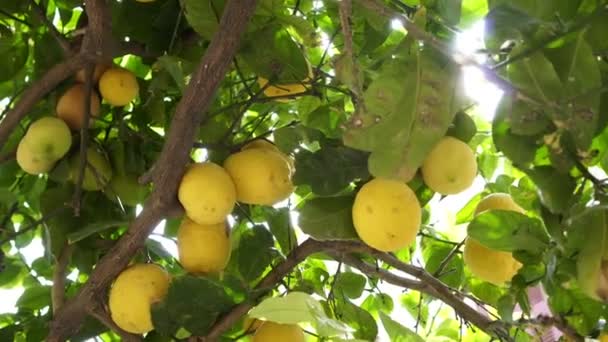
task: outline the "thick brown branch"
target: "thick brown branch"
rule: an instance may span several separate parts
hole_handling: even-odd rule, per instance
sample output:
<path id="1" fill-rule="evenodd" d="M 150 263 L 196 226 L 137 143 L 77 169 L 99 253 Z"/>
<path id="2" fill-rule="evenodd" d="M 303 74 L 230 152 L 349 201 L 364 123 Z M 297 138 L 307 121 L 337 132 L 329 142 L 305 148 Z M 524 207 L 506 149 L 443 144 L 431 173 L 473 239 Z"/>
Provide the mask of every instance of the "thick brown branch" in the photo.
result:
<path id="1" fill-rule="evenodd" d="M 48 29 L 50 33 L 57 42 L 61 48 L 63 52 L 66 57 L 71 54 L 71 45 L 69 41 L 61 34 L 53 24 L 47 17 L 45 12 L 41 4 L 37 4 L 34 0 L 29 0 L 32 7 L 33 11 L 36 16 Z"/>
<path id="2" fill-rule="evenodd" d="M 214 36 L 202 60 L 176 109 L 167 139 L 155 168 L 155 188 L 142 212 L 130 226 L 127 232 L 108 253 L 99 262 L 88 281 L 77 295 L 60 310 L 51 325 L 48 341 L 62 341 L 76 332 L 82 323 L 85 308 L 93 303 L 96 293 L 107 288 L 120 271 L 124 269 L 150 233 L 176 201 L 176 194 L 178 185 L 189 158 L 190 151 L 202 116 L 212 102 L 214 95 L 230 64 L 237 50 L 241 36 L 255 8 L 256 0 L 232 0 L 227 3 L 217 32 Z M 86 3 L 97 2 L 101 0 L 93 0 Z"/>
<path id="3" fill-rule="evenodd" d="M 88 314 L 96 319 L 100 322 L 105 326 L 116 333 L 120 336 L 122 341 L 131 342 L 137 342 L 142 341 L 141 337 L 130 333 L 125 331 L 119 327 L 114 323 L 104 305 L 100 303 L 95 303 L 86 310 Z"/>
<path id="4" fill-rule="evenodd" d="M 56 261 L 53 274 L 52 301 L 52 308 L 54 313 L 64 304 L 65 300 L 65 280 L 67 268 L 73 251 L 74 246 L 69 244 L 66 242 L 59 256 Z"/>

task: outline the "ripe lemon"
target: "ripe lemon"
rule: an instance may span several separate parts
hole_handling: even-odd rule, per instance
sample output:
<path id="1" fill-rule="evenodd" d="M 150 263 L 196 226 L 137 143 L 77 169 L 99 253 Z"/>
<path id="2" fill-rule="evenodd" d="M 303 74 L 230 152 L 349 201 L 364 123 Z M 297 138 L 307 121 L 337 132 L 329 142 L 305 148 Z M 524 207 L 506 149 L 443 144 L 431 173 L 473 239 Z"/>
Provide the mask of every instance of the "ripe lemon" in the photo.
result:
<path id="1" fill-rule="evenodd" d="M 499 286 L 512 279 L 522 265 L 514 258 L 510 252 L 499 251 L 490 249 L 484 246 L 472 238 L 468 237 L 465 242 L 463 255 L 465 264 L 475 276 L 483 280 Z M 510 195 L 503 193 L 495 193 L 487 196 L 482 199 L 477 206 L 475 213 L 477 215 L 489 210 L 509 210 L 519 212 L 523 214 L 526 211 L 514 201 Z"/>
<path id="2" fill-rule="evenodd" d="M 109 294 L 109 307 L 112 320 L 121 328 L 126 331 L 136 334 L 142 334 L 153 330 L 153 326 L 151 318 L 151 305 L 163 299 L 167 293 L 170 281 L 170 275 L 161 267 L 154 264 L 134 264 L 120 273 L 114 282 Z"/>
<path id="3" fill-rule="evenodd" d="M 94 147 L 90 146 L 87 149 L 87 164 L 85 168 L 82 186 L 83 189 L 89 191 L 95 191 L 103 189 L 110 181 L 113 175 L 113 171 L 109 162 L 104 153 L 103 153 Z M 76 151 L 70 160 L 70 180 L 76 184 L 78 180 L 81 161 L 80 156 L 80 152 Z"/>
<path id="4" fill-rule="evenodd" d="M 110 66 L 106 64 L 97 64 L 94 69 L 93 78 L 93 83 L 97 83 L 102 75 Z M 75 76 L 75 80 L 80 83 L 84 83 L 85 81 L 85 69 L 82 69 L 77 72 Z"/>
<path id="5" fill-rule="evenodd" d="M 236 192 L 235 185 L 229 174 L 220 166 L 214 163 L 208 162 L 192 164 L 186 171 L 179 186 L 178 193 L 178 197 L 180 202 L 183 206 L 188 217 L 199 224 L 216 224 L 224 222 L 227 215 L 231 213 L 234 207 L 236 200 Z"/>
<path id="6" fill-rule="evenodd" d="M 104 72 L 99 81 L 99 88 L 103 99 L 113 106 L 124 106 L 130 103 L 138 96 L 139 90 L 139 86 L 135 75 L 130 71 L 126 69 L 118 67 L 111 67 L 105 72 Z"/>
<path id="7" fill-rule="evenodd" d="M 38 158 L 35 154 L 30 151 L 24 141 L 22 140 L 18 145 L 16 153 L 16 160 L 18 164 L 22 170 L 29 174 L 36 175 L 49 172 L 55 165 L 55 161 L 50 160 L 46 159 L 42 159 Z"/>
<path id="8" fill-rule="evenodd" d="M 305 92 L 309 89 L 306 84 L 302 83 L 293 83 L 289 84 L 284 84 L 270 85 L 263 90 L 264 94 L 268 97 L 281 97 L 300 94 Z M 261 88 L 264 88 L 268 82 L 268 80 L 262 77 L 258 77 L 258 83 Z M 279 98 L 274 101 L 283 102 L 289 102 L 290 98 Z"/>
<path id="9" fill-rule="evenodd" d="M 305 342 L 305 337 L 303 331 L 297 324 L 282 324 L 266 321 L 257 329 L 252 339 L 253 342 L 276 342 L 280 341 L 293 342 Z"/>
<path id="10" fill-rule="evenodd" d="M 72 142 L 72 138 L 70 130 L 64 121 L 56 117 L 48 116 L 37 120 L 30 125 L 25 135 L 22 139 L 22 143 L 27 146 L 27 150 L 33 154 L 35 159 L 51 161 L 56 161 L 62 158 L 70 149 Z"/>
<path id="11" fill-rule="evenodd" d="M 56 112 L 57 116 L 66 122 L 71 129 L 78 130 L 83 126 L 84 116 L 85 116 L 84 107 L 85 89 L 83 84 L 79 83 L 69 88 L 59 99 L 56 106 Z M 100 112 L 100 98 L 94 90 L 91 92 L 90 107 L 90 117 L 89 124 L 93 123 L 93 118 L 98 117 Z"/>
<path id="12" fill-rule="evenodd" d="M 452 137 L 445 137 L 436 144 L 423 163 L 422 168 L 422 173 L 425 184 L 434 191 L 444 195 L 455 194 L 459 193 L 470 187 L 474 180 L 477 173 L 477 163 L 474 153 L 468 145 L 457 139 Z"/>
<path id="13" fill-rule="evenodd" d="M 209 225 L 200 225 L 186 217 L 182 221 L 178 231 L 177 241 L 179 260 L 182 265 L 187 272 L 196 274 L 201 272 L 202 274 L 220 272 L 227 266 L 230 257 L 231 247 L 227 226 L 225 222 Z"/>
<path id="14" fill-rule="evenodd" d="M 415 193 L 403 182 L 387 179 L 375 178 L 364 185 L 356 195 L 352 211 L 353 222 L 356 230 L 361 240 L 370 246 L 382 251 L 395 251 L 405 247 L 414 242 L 421 223 L 421 208 Z"/>
<path id="15" fill-rule="evenodd" d="M 277 146 L 270 142 L 264 139 L 257 139 L 250 142 L 242 147 L 241 150 L 254 149 L 265 149 L 271 151 L 277 152 L 289 165 L 291 169 L 291 174 L 295 173 L 295 163 L 294 159 L 290 156 L 283 153 Z"/>
<path id="16" fill-rule="evenodd" d="M 236 187 L 237 195 L 237 200 L 243 203 L 262 205 L 273 205 L 288 198 L 293 191 L 293 186 L 291 178 L 291 169 L 289 164 L 284 157 L 277 152 L 267 149 L 251 148 L 233 154 L 227 158 L 224 164 L 225 168 L 232 178 Z"/>

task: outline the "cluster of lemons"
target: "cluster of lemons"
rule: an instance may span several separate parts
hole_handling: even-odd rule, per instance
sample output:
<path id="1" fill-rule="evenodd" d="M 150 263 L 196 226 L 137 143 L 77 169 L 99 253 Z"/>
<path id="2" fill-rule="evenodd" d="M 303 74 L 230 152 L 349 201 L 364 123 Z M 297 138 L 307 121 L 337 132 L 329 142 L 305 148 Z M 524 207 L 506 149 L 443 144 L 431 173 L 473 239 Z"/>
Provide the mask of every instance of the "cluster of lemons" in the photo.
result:
<path id="1" fill-rule="evenodd" d="M 229 156 L 221 166 L 212 162 L 195 163 L 190 165 L 183 176 L 178 191 L 178 199 L 186 211 L 177 233 L 178 257 L 181 264 L 188 273 L 200 275 L 222 272 L 230 261 L 231 247 L 227 216 L 232 212 L 236 202 L 259 205 L 273 205 L 288 198 L 293 191 L 292 176 L 294 172 L 293 160 L 268 141 L 260 139 L 246 145 L 239 151 Z M 161 266 L 153 264 L 134 264 L 119 274 L 110 291 L 109 304 L 112 318 L 117 325 L 127 331 L 140 334 L 145 333 L 153 329 L 149 306 L 165 297 L 170 283 L 170 276 Z M 283 336 L 287 333 L 303 337 L 303 333 L 298 325 L 285 325 L 264 321 L 254 335 L 254 342 L 275 341 L 276 336 Z"/>
<path id="2" fill-rule="evenodd" d="M 358 235 L 366 244 L 381 251 L 392 252 L 408 246 L 415 241 L 421 222 L 421 207 L 414 192 L 403 182 L 391 179 L 375 178 L 364 185 L 357 194 L 352 210 L 353 222 Z M 425 184 L 432 190 L 443 195 L 458 194 L 471 186 L 477 174 L 477 164 L 474 152 L 467 144 L 455 138 L 447 136 L 439 141 L 427 156 L 420 170 Z M 504 284 L 513 277 L 522 265 L 513 258 L 511 253 L 494 250 L 488 248 L 472 238 L 467 237 L 464 247 L 464 261 L 474 275 L 483 280 L 498 285 Z M 477 207 L 476 214 L 492 209 L 509 210 L 525 213 L 525 210 L 518 206 L 508 194 L 492 194 L 482 200 Z"/>

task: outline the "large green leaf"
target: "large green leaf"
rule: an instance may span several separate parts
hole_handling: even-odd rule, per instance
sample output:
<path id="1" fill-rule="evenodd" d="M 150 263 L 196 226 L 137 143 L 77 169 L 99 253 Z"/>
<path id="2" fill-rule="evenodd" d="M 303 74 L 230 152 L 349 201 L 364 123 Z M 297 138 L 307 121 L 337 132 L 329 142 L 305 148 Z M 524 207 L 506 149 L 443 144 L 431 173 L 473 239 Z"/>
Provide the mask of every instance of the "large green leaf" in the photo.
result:
<path id="1" fill-rule="evenodd" d="M 387 332 L 392 342 L 421 342 L 426 341 L 417 334 L 401 324 L 397 322 L 383 312 L 380 312 L 380 317 L 383 325 Z"/>
<path id="2" fill-rule="evenodd" d="M 484 212 L 473 219 L 468 226 L 468 235 L 489 248 L 503 251 L 512 252 L 518 250 L 522 250 L 537 254 L 543 253 L 549 245 L 549 236 L 541 221 L 513 211 L 499 210 L 493 210 Z"/>
<path id="3" fill-rule="evenodd" d="M 454 246 L 441 243 L 430 243 L 423 248 L 423 257 L 425 261 L 425 268 L 429 273 L 434 274 L 438 271 L 440 266 L 452 251 Z M 465 279 L 464 268 L 464 263 L 461 255 L 456 254 L 451 257 L 441 272 L 439 278 L 441 281 L 454 288 L 459 288 Z"/>
<path id="4" fill-rule="evenodd" d="M 18 34 L 10 35 L 0 35 L 0 60 L 4 61 L 0 65 L 0 82 L 8 80 L 17 74 L 24 66 L 28 58 L 29 52 L 27 41 L 27 36 Z"/>
<path id="5" fill-rule="evenodd" d="M 309 185 L 314 193 L 321 196 L 329 196 L 337 193 L 344 189 L 352 182 L 361 179 L 366 179 L 370 177 L 367 168 L 367 155 L 361 152 L 342 146 L 326 146 L 315 152 L 311 152 L 304 150 L 300 151 L 296 156 L 296 172 L 293 178 L 294 184 L 298 185 L 303 184 Z M 319 172 L 319 170 L 324 170 L 324 172 Z"/>
<path id="6" fill-rule="evenodd" d="M 539 166 L 532 169 L 525 169 L 523 170 L 537 186 L 539 194 L 542 204 L 546 206 L 552 213 L 563 213 L 569 208 L 572 203 L 572 199 L 574 195 L 574 190 L 576 186 L 576 180 L 567 174 L 561 173 L 551 166 Z"/>
<path id="7" fill-rule="evenodd" d="M 352 299 L 356 299 L 362 295 L 366 283 L 366 279 L 363 275 L 351 272 L 342 272 L 338 274 L 337 273 L 334 285 L 334 292 L 340 293 Z"/>
<path id="8" fill-rule="evenodd" d="M 211 39 L 211 38 L 217 29 L 220 18 L 224 8 L 225 0 L 183 0 L 181 1 L 184 11 L 184 15 L 190 24 L 198 34 L 207 39 Z"/>
<path id="9" fill-rule="evenodd" d="M 298 224 L 302 231 L 307 234 L 318 240 L 333 240 L 338 239 L 347 240 L 358 239 L 353 223 L 352 216 L 352 206 L 355 198 L 349 196 L 338 197 L 316 198 L 305 202 L 303 206 L 299 209 L 299 214 Z"/>
<path id="10" fill-rule="evenodd" d="M 246 230 L 240 237 L 238 241 L 238 246 L 233 252 L 231 258 L 232 262 L 236 263 L 239 273 L 246 281 L 250 282 L 260 277 L 265 270 L 269 267 L 273 259 L 273 252 L 274 242 L 272 234 L 263 226 L 255 226 L 250 229 Z"/>
<path id="11" fill-rule="evenodd" d="M 50 305 L 51 305 L 51 287 L 49 286 L 38 285 L 27 288 L 21 296 L 17 301 L 16 306 L 22 308 L 33 310 L 39 310 Z"/>
<path id="12" fill-rule="evenodd" d="M 493 141 L 497 150 L 501 152 L 515 164 L 521 166 L 531 163 L 534 159 L 536 151 L 539 145 L 535 137 L 517 135 L 513 133 L 509 119 L 512 113 L 514 100 L 510 96 L 505 96 L 500 100 L 492 125 L 492 133 Z"/>
<path id="13" fill-rule="evenodd" d="M 511 63 L 507 67 L 507 75 L 509 79 L 516 87 L 527 95 L 535 99 L 544 103 L 555 103 L 563 99 L 566 94 L 567 94 L 557 72 L 548 58 L 541 52 L 537 52 L 526 57 L 520 59 Z M 516 55 L 519 51 L 513 52 Z"/>

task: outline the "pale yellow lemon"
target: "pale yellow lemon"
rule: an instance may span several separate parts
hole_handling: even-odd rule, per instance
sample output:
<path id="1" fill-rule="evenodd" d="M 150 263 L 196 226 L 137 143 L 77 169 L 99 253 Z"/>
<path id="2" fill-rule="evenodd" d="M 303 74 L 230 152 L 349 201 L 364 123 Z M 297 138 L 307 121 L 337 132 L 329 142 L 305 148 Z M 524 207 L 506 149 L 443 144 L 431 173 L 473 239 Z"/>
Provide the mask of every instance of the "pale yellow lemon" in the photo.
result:
<path id="1" fill-rule="evenodd" d="M 139 95 L 139 85 L 135 75 L 130 71 L 126 69 L 118 67 L 112 67 L 104 72 L 99 81 L 99 88 L 103 99 L 113 106 L 124 106 L 132 102 Z"/>
<path id="2" fill-rule="evenodd" d="M 16 159 L 17 163 L 23 171 L 29 174 L 36 175 L 49 172 L 55 165 L 55 161 L 44 159 L 39 158 L 29 150 L 22 140 L 18 145 L 16 152 Z"/>
<path id="3" fill-rule="evenodd" d="M 520 213 L 525 214 L 525 210 L 517 204 L 509 194 L 503 193 L 493 193 L 483 198 L 478 204 L 476 208 L 475 213 L 477 215 L 485 211 L 494 209 L 515 211 Z"/>
<path id="4" fill-rule="evenodd" d="M 48 116 L 37 120 L 30 125 L 25 135 L 22 139 L 22 144 L 27 145 L 27 150 L 33 154 L 36 159 L 51 161 L 56 161 L 62 158 L 70 149 L 72 142 L 72 138 L 70 130 L 64 121 L 56 117 Z"/>
<path id="5" fill-rule="evenodd" d="M 353 223 L 359 237 L 368 245 L 382 251 L 395 251 L 408 246 L 415 240 L 421 223 L 421 207 L 415 194 L 405 183 L 389 179 L 375 178 L 364 185 L 356 195 L 352 211 Z"/>
<path id="6" fill-rule="evenodd" d="M 471 186 L 477 174 L 477 164 L 474 152 L 467 144 L 453 137 L 444 137 L 435 145 L 424 161 L 421 170 L 425 184 L 432 190 L 444 195 L 455 194 L 462 192 Z"/>
<path id="7" fill-rule="evenodd" d="M 236 191 L 234 182 L 224 168 L 212 162 L 197 163 L 188 167 L 180 183 L 178 191 L 178 197 L 180 202 L 184 208 L 187 216 L 194 221 L 200 224 L 216 224 L 224 222 L 227 215 L 231 213 L 234 207 L 236 200 Z"/>
<path id="8" fill-rule="evenodd" d="M 58 117 L 65 121 L 70 128 L 74 130 L 79 130 L 83 125 L 85 115 L 84 106 L 84 101 L 86 93 L 83 83 L 77 83 L 68 89 L 59 99 L 56 106 L 56 113 Z M 94 118 L 99 116 L 100 112 L 100 99 L 95 90 L 92 90 L 90 97 L 90 104 L 89 109 L 90 111 L 89 126 L 94 122 Z"/>
<path id="9" fill-rule="evenodd" d="M 267 205 L 273 205 L 288 198 L 293 191 L 293 184 L 291 178 L 291 167 L 284 157 L 277 152 L 266 149 L 256 149 L 252 148 L 238 152 L 229 156 L 224 163 L 224 167 L 230 175 L 233 180 L 236 187 L 237 201 L 248 204 Z"/>
<path id="10" fill-rule="evenodd" d="M 89 191 L 96 191 L 105 188 L 112 178 L 113 172 L 110 163 L 104 153 L 92 146 L 88 146 L 86 155 L 87 157 L 87 164 L 85 165 L 82 186 L 83 189 Z M 76 151 L 70 160 L 70 180 L 76 184 L 78 180 L 81 164 L 80 151 Z"/>
<path id="11" fill-rule="evenodd" d="M 231 246 L 227 226 L 225 222 L 209 225 L 200 225 L 186 217 L 182 221 L 178 231 L 177 240 L 178 253 L 180 263 L 187 272 L 195 274 L 203 274 L 221 272 L 226 266 L 230 258 Z"/>
<path id="12" fill-rule="evenodd" d="M 276 342 L 280 341 L 291 342 L 305 342 L 305 337 L 303 331 L 297 324 L 282 324 L 266 321 L 257 329 L 252 339 L 253 342 Z"/>
<path id="13" fill-rule="evenodd" d="M 511 280 L 513 276 L 517 273 L 522 264 L 515 259 L 510 252 L 493 250 L 484 246 L 472 238 L 468 237 L 465 242 L 463 255 L 465 263 L 473 275 L 483 280 L 496 285 L 501 285 Z M 509 194 L 503 193 L 496 193 L 485 196 L 478 204 L 475 211 L 475 216 L 490 210 L 508 210 L 518 212 L 524 214 L 525 210 L 516 203 Z"/>
<path id="14" fill-rule="evenodd" d="M 120 273 L 114 282 L 110 290 L 109 297 L 109 307 L 112 320 L 121 328 L 126 331 L 136 334 L 142 334 L 150 331 L 154 329 L 151 317 L 151 305 L 162 300 L 165 296 L 168 290 L 170 282 L 170 275 L 161 267 L 154 264 L 134 264 Z"/>
<path id="15" fill-rule="evenodd" d="M 294 159 L 290 156 L 282 152 L 277 146 L 270 142 L 264 139 L 256 139 L 244 145 L 240 150 L 254 149 L 258 148 L 260 149 L 264 149 L 276 152 L 284 159 L 286 160 L 289 165 L 291 169 L 291 174 L 295 173 L 295 163 Z"/>
<path id="16" fill-rule="evenodd" d="M 473 275 L 485 281 L 499 286 L 512 279 L 522 265 L 516 260 L 515 260 L 510 252 L 499 251 L 490 249 L 482 245 L 472 238 L 468 237 L 465 242 L 463 255 L 465 263 Z"/>

